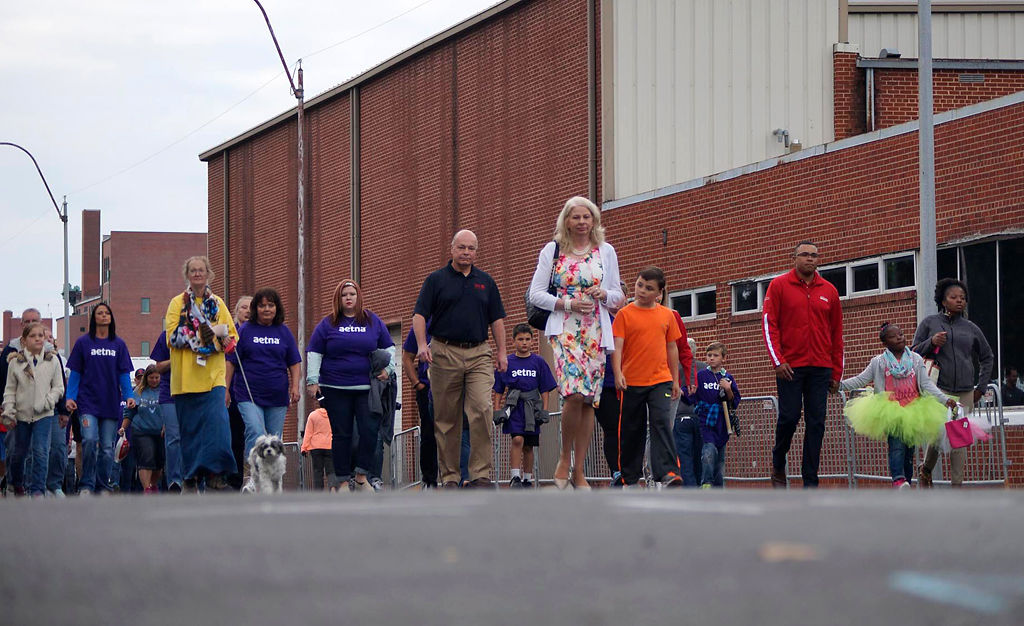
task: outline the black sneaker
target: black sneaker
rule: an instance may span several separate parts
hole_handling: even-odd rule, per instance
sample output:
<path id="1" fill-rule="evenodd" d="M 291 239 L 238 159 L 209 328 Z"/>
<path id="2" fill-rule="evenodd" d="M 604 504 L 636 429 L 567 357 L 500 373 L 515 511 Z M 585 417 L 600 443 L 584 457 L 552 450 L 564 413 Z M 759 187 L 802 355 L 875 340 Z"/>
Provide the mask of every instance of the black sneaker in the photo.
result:
<path id="1" fill-rule="evenodd" d="M 509 482 L 509 489 L 524 489 L 524 484 L 520 476 L 514 476 Z"/>
<path id="2" fill-rule="evenodd" d="M 167 490 L 168 493 L 175 494 L 180 494 L 182 491 L 182 486 L 177 483 L 171 483 Z"/>
<path id="3" fill-rule="evenodd" d="M 616 471 L 613 475 L 609 487 L 612 488 L 623 488 L 625 485 L 624 480 L 620 472 Z"/>
<path id="4" fill-rule="evenodd" d="M 188 478 L 184 480 L 182 487 L 182 494 L 198 494 L 198 484 L 196 478 Z"/>
<path id="5" fill-rule="evenodd" d="M 534 487 L 534 485 L 533 481 L 527 479 L 523 479 L 522 483 L 522 487 L 525 489 L 530 489 Z"/>
<path id="6" fill-rule="evenodd" d="M 226 492 L 233 489 L 223 474 L 214 474 L 208 476 L 206 480 L 206 489 L 211 491 L 222 492 Z"/>

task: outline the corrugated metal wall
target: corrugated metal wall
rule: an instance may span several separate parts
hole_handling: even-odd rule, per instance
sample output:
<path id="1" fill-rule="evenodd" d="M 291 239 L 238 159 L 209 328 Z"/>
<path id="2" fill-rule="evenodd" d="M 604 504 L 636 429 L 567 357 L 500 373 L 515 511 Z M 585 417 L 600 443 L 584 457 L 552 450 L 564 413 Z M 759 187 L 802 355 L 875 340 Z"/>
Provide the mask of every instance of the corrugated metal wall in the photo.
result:
<path id="1" fill-rule="evenodd" d="M 933 13 L 932 19 L 933 37 L 933 57 L 944 59 L 1024 59 L 1024 13 L 1002 12 L 994 13 Z M 918 52 L 917 13 L 850 13 L 849 18 L 849 42 L 859 44 L 861 53 L 864 57 L 876 57 L 882 48 L 893 47 L 898 49 L 904 57 L 917 58 Z"/>
<path id="2" fill-rule="evenodd" d="M 784 154 L 785 148 L 771 133 L 781 127 L 807 146 L 831 141 L 833 132 L 832 44 L 838 40 L 838 0 L 615 0 L 605 4 L 605 19 L 612 18 L 612 48 L 604 55 L 602 85 L 612 85 L 604 100 L 605 143 L 614 147 L 605 162 L 605 200 L 627 197 Z"/>

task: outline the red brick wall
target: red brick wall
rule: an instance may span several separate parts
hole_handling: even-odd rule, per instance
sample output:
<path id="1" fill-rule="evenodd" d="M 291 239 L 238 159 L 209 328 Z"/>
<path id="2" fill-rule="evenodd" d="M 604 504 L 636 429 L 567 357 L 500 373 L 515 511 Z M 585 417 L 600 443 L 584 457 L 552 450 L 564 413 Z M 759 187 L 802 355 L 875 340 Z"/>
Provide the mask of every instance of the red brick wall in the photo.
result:
<path id="1" fill-rule="evenodd" d="M 122 232 L 114 231 L 107 243 L 111 261 L 111 273 L 108 287 L 110 304 L 115 316 L 118 334 L 126 343 L 132 356 L 150 356 L 141 352 L 141 342 L 148 342 L 151 350 L 163 328 L 164 318 L 169 301 L 184 289 L 185 281 L 182 274 L 182 264 L 189 256 L 207 254 L 207 235 L 203 233 Z M 150 298 L 150 314 L 141 313 L 141 300 L 144 296 Z"/>
<path id="2" fill-rule="evenodd" d="M 865 132 L 866 125 L 865 92 L 865 71 L 855 66 L 859 55 L 851 52 L 833 52 L 834 132 L 834 139 L 838 140 Z"/>
<path id="3" fill-rule="evenodd" d="M 948 70 L 933 70 L 933 89 L 934 109 L 936 113 L 956 109 L 1024 90 L 1024 71 L 994 71 Z M 918 74 L 916 70 L 886 69 L 875 69 L 875 128 L 880 129 L 918 119 Z M 962 74 L 982 74 L 985 78 L 984 83 L 960 83 L 958 77 Z"/>

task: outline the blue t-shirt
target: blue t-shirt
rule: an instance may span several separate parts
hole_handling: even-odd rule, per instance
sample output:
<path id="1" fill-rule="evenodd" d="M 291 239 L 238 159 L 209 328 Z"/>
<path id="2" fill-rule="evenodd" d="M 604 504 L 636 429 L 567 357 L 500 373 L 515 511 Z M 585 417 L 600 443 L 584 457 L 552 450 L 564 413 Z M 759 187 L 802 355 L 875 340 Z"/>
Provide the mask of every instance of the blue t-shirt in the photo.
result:
<path id="1" fill-rule="evenodd" d="M 265 326 L 255 322 L 246 322 L 238 328 L 239 338 L 234 352 L 225 356 L 235 367 L 231 388 L 232 398 L 237 402 L 250 402 L 249 390 L 252 390 L 252 402 L 262 407 L 280 407 L 289 405 L 288 384 L 288 368 L 301 361 L 295 339 L 289 327 L 283 324 Z M 242 358 L 245 379 L 238 365 L 238 358 Z M 246 380 L 249 386 L 247 391 Z"/>
<path id="2" fill-rule="evenodd" d="M 500 395 L 508 389 L 517 389 L 521 391 L 529 391 L 538 390 L 542 393 L 548 392 L 558 387 L 547 363 L 538 354 L 531 354 L 525 358 L 513 354 L 508 356 L 508 366 L 505 372 L 494 371 L 495 382 L 493 390 Z M 525 432 L 525 418 L 522 400 L 510 413 L 509 420 L 503 428 L 503 432 L 510 433 L 518 433 Z M 536 430 L 531 432 L 539 432 L 539 423 Z"/>
<path id="3" fill-rule="evenodd" d="M 120 419 L 122 415 L 121 400 L 120 376 L 133 370 L 128 349 L 122 338 L 93 339 L 87 334 L 81 336 L 75 343 L 68 361 L 68 367 L 81 376 L 76 401 L 80 414 L 105 419 Z"/>
<path id="4" fill-rule="evenodd" d="M 307 352 L 315 352 L 322 355 L 319 379 L 321 385 L 341 387 L 366 385 L 370 384 L 370 354 L 377 349 L 384 349 L 394 345 L 387 327 L 376 315 L 366 310 L 367 320 L 365 327 L 358 325 L 354 318 L 343 317 L 337 325 L 332 324 L 329 316 L 324 318 L 316 327 L 311 337 Z"/>
<path id="5" fill-rule="evenodd" d="M 403 351 L 411 353 L 415 355 L 418 354 L 418 346 L 415 335 L 414 330 L 410 329 L 409 333 L 406 338 L 403 344 Z M 430 386 L 428 374 L 428 364 L 423 360 L 417 361 L 417 373 L 419 382 L 425 384 L 428 391 Z M 429 345 L 431 339 L 428 327 L 425 339 Z"/>
<path id="6" fill-rule="evenodd" d="M 151 435 L 155 434 L 159 435 L 163 427 L 163 419 L 159 408 L 160 402 L 160 391 L 149 388 L 145 388 L 136 397 L 137 406 L 133 409 L 125 409 L 125 416 L 131 419 L 131 427 L 135 433 Z"/>
<path id="7" fill-rule="evenodd" d="M 166 339 L 166 331 L 162 331 L 151 352 L 149 358 L 157 363 L 170 360 L 170 354 Z M 159 390 L 159 404 L 169 404 L 174 402 L 171 393 L 171 373 L 170 370 L 161 374 L 161 378 Z"/>

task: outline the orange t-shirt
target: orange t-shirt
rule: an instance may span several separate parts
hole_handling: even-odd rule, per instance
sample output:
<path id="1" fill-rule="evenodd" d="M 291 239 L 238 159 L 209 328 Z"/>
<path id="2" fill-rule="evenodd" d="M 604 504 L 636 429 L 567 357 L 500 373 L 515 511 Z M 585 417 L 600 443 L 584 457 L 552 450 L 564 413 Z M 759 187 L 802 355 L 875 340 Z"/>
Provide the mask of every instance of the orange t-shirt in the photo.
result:
<path id="1" fill-rule="evenodd" d="M 667 361 L 667 344 L 681 337 L 680 330 L 670 309 L 659 305 L 649 309 L 640 308 L 635 303 L 631 303 L 618 312 L 613 323 L 613 337 L 623 337 L 621 360 L 622 371 L 628 386 L 649 386 L 673 380 Z"/>

